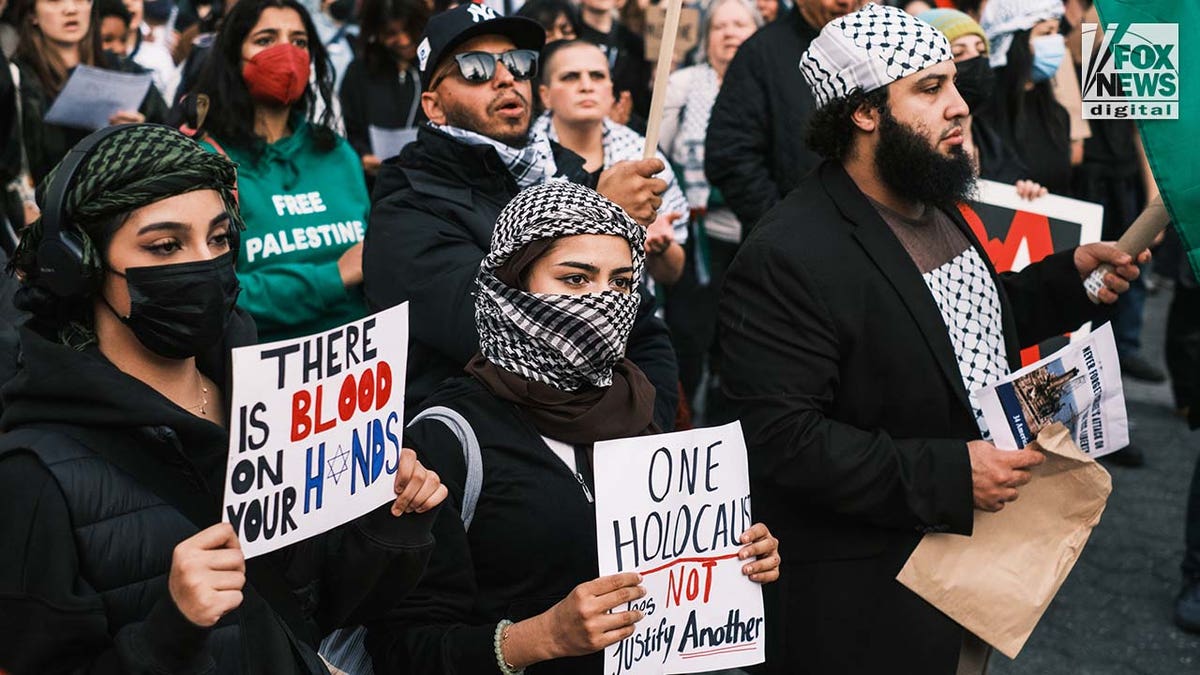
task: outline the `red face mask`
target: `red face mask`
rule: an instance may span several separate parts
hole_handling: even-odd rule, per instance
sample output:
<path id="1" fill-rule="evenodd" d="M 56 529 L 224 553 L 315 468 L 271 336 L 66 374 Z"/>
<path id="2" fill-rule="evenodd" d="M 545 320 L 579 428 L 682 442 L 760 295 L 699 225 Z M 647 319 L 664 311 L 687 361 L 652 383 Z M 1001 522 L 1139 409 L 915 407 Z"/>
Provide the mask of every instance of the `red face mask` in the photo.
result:
<path id="1" fill-rule="evenodd" d="M 258 53 L 244 63 L 242 73 L 244 81 L 252 98 L 257 101 L 282 105 L 290 105 L 300 99 L 308 83 L 310 72 L 310 58 L 307 51 L 289 43 L 285 43 L 270 47 Z"/>

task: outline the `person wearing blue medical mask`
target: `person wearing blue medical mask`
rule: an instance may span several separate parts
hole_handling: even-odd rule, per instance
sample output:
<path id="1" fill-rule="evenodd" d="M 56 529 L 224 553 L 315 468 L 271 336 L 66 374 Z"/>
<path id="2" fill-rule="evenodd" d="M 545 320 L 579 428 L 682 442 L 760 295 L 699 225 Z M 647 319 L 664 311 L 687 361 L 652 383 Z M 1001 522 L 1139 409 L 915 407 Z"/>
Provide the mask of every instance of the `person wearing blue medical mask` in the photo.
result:
<path id="1" fill-rule="evenodd" d="M 1066 56 L 1066 46 L 1059 29 L 1063 13 L 1062 0 L 991 0 L 984 9 L 981 24 L 991 45 L 990 62 L 994 69 L 996 84 L 992 104 L 978 112 L 978 117 L 1001 141 L 1003 154 L 1016 158 L 1016 172 L 1058 194 L 1070 194 L 1072 177 L 1070 120 L 1068 112 L 1055 97 L 1052 79 Z M 981 163 L 987 167 L 990 158 L 994 164 L 998 159 L 985 156 L 981 147 Z"/>
<path id="2" fill-rule="evenodd" d="M 1033 56 L 1031 75 L 1031 84 L 1047 81 L 1053 77 L 1058 70 L 1066 53 L 1066 47 L 1064 38 L 1059 31 L 1059 20 L 1049 19 L 1038 23 L 1030 33 L 1030 46 Z"/>

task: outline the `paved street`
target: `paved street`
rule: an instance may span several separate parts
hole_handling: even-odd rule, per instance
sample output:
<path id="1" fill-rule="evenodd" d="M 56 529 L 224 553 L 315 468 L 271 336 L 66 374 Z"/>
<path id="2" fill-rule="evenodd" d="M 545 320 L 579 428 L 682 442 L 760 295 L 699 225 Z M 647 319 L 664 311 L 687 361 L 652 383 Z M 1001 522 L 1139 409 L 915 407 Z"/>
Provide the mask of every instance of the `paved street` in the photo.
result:
<path id="1" fill-rule="evenodd" d="M 1173 600 L 1179 588 L 1179 567 L 1183 546 L 1184 508 L 1194 463 L 1200 455 L 1200 431 L 1193 433 L 1173 413 L 1169 386 L 1137 383 L 1126 379 L 1125 387 L 1134 443 L 1146 450 L 1147 466 L 1136 469 L 1109 466 L 1115 487 L 1105 512 L 1081 558 L 1019 657 L 1014 662 L 998 654 L 992 659 L 989 675 L 1200 675 L 1200 636 L 1186 634 L 1171 623 Z M 1169 291 L 1150 297 L 1144 338 L 1147 355 L 1160 364 Z"/>

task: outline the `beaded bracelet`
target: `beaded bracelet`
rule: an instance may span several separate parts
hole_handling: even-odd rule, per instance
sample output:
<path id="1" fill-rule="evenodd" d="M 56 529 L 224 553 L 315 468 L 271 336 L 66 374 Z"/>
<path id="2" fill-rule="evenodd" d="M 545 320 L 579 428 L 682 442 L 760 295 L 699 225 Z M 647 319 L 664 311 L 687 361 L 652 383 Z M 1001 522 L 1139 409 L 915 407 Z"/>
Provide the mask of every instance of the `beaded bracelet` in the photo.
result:
<path id="1" fill-rule="evenodd" d="M 497 625 L 494 636 L 494 650 L 498 667 L 503 675 L 523 675 L 525 668 L 516 668 L 508 663 L 503 656 L 502 645 L 508 638 L 508 628 L 513 625 L 513 622 L 507 619 L 503 619 Z"/>

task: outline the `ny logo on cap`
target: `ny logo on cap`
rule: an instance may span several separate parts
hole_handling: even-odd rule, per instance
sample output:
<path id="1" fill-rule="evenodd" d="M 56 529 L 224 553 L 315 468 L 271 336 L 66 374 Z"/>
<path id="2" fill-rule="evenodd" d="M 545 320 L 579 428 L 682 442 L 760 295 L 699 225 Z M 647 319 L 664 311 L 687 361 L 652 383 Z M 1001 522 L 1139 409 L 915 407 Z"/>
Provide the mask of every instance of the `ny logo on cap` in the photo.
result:
<path id="1" fill-rule="evenodd" d="M 429 46 L 429 38 L 425 38 L 424 40 L 421 40 L 421 45 L 417 49 L 417 60 L 418 62 L 417 67 L 425 71 L 425 65 L 429 60 L 429 53 L 431 50 Z"/>
<path id="2" fill-rule="evenodd" d="M 471 3 L 467 9 L 470 14 L 474 23 L 497 18 L 497 15 L 491 7 L 486 5 Z"/>

